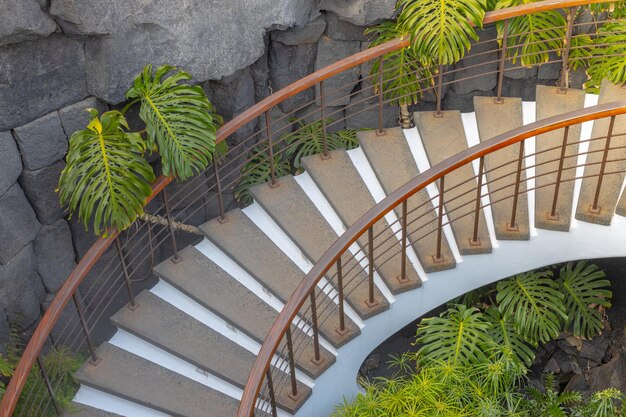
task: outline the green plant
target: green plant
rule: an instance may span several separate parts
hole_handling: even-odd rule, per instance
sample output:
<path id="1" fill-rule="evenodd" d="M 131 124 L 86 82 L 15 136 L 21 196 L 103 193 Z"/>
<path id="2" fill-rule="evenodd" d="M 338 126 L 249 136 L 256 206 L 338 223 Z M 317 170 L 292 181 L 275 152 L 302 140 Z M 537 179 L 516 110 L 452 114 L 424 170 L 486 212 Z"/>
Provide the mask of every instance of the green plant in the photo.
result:
<path id="1" fill-rule="evenodd" d="M 532 346 L 528 344 L 523 335 L 516 331 L 514 320 L 508 315 L 503 315 L 496 307 L 490 307 L 485 312 L 485 316 L 491 325 L 488 332 L 491 339 L 496 347 L 495 352 L 504 355 L 512 355 L 521 363 L 528 367 L 532 365 L 535 354 Z"/>
<path id="2" fill-rule="evenodd" d="M 1 400 L 5 392 L 6 385 L 2 378 L 6 378 L 10 377 L 13 373 L 13 368 L 9 362 L 8 362 L 7 358 L 0 354 L 0 400 Z"/>
<path id="3" fill-rule="evenodd" d="M 582 398 L 581 394 L 575 391 L 570 391 L 559 393 L 557 386 L 556 378 L 554 374 L 547 374 L 545 378 L 545 392 L 531 386 L 527 388 L 530 398 L 527 407 L 530 417 L 566 417 L 569 408 L 581 402 Z"/>
<path id="4" fill-rule="evenodd" d="M 242 169 L 241 174 L 234 193 L 236 199 L 241 202 L 248 204 L 252 202 L 252 197 L 249 191 L 250 188 L 256 185 L 266 183 L 271 180 L 271 171 L 269 151 L 268 147 L 265 142 L 254 147 L 248 154 L 249 158 Z M 284 160 L 277 150 L 275 145 L 274 150 L 273 160 L 276 177 L 280 177 L 290 173 L 290 166 L 289 161 Z"/>
<path id="5" fill-rule="evenodd" d="M 583 404 L 575 408 L 572 414 L 577 417 L 618 417 L 626 415 L 626 399 L 625 395 L 615 388 L 610 388 L 593 393 L 587 404 Z M 619 411 L 617 403 L 622 402 L 622 407 Z"/>
<path id="6" fill-rule="evenodd" d="M 626 53 L 626 22 L 622 21 L 610 22 L 602 26 L 594 40 L 594 46 L 592 50 L 592 55 L 588 62 L 587 72 L 590 80 L 584 85 L 588 92 L 598 92 L 603 80 L 606 79 L 617 85 L 622 84 L 626 82 L 626 59 L 623 58 Z"/>
<path id="7" fill-rule="evenodd" d="M 149 184 L 155 177 L 151 167 L 144 158 L 147 151 L 156 151 L 160 153 L 163 173 L 183 181 L 205 168 L 211 160 L 215 147 L 216 128 L 222 122 L 201 88 L 185 84 L 191 77 L 186 73 L 169 66 L 162 66 L 153 71 L 152 65 L 147 65 L 135 79 L 126 96 L 133 100 L 121 111 L 108 111 L 99 116 L 95 110 L 90 109 L 91 119 L 87 127 L 72 134 L 66 159 L 67 164 L 61 175 L 58 188 L 61 205 L 68 205 L 70 214 L 76 213 L 87 229 L 91 223 L 95 234 L 107 235 L 113 227 L 123 231 L 139 216 L 143 214 L 143 206 L 152 190 Z M 146 139 L 138 132 L 130 132 L 123 114 L 135 103 L 141 104 L 139 115 L 146 125 Z"/>

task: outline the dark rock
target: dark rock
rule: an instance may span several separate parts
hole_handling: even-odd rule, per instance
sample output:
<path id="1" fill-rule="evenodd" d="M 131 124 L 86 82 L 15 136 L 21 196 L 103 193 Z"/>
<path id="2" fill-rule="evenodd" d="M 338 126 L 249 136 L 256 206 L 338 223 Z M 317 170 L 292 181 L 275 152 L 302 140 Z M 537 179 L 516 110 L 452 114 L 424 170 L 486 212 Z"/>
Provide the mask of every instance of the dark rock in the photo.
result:
<path id="1" fill-rule="evenodd" d="M 287 46 L 279 42 L 271 42 L 269 50 L 269 72 L 270 84 L 274 91 L 278 91 L 314 71 L 317 52 L 317 44 L 307 44 L 295 46 Z M 284 101 L 278 105 L 283 112 L 289 113 L 310 103 L 315 99 L 315 91 L 311 88 L 304 91 Z"/>
<path id="2" fill-rule="evenodd" d="M 269 46 L 269 36 L 265 36 L 265 53 L 249 67 L 254 85 L 254 97 L 256 102 L 260 101 L 271 94 L 269 87 L 269 60 L 268 56 Z"/>
<path id="3" fill-rule="evenodd" d="M 40 222 L 47 225 L 53 224 L 64 215 L 64 209 L 60 204 L 58 195 L 55 190 L 58 185 L 60 175 L 65 166 L 65 162 L 61 160 L 49 166 L 34 171 L 24 170 L 20 178 L 20 182 L 25 194 L 34 210 Z"/>
<path id="4" fill-rule="evenodd" d="M 61 35 L 54 34 L 38 40 L 0 47 L 0 131 L 22 125 L 61 107 L 77 102 L 87 96 L 85 80 L 85 64 L 84 47 L 82 43 Z"/>
<path id="5" fill-rule="evenodd" d="M 626 358 L 622 355 L 616 354 L 610 362 L 592 369 L 589 374 L 589 380 L 590 390 L 593 392 L 599 391 L 611 387 L 621 390 L 623 393 L 626 389 Z"/>
<path id="6" fill-rule="evenodd" d="M 473 44 L 470 50 L 464 58 L 459 62 L 455 66 L 453 90 L 458 95 L 463 95 L 475 91 L 491 91 L 497 84 L 498 54 L 497 50 L 498 46 L 495 40 L 496 34 L 495 26 L 479 32 L 479 42 L 485 43 Z M 493 40 L 492 42 L 486 42 L 484 41 Z"/>
<path id="7" fill-rule="evenodd" d="M 352 97 L 351 101 L 345 108 L 346 121 L 345 122 L 347 130 L 348 129 L 378 128 L 379 113 L 378 100 L 370 96 L 365 96 L 361 93 Z M 385 104 L 383 106 L 383 127 L 386 128 L 397 126 L 398 106 Z"/>
<path id="8" fill-rule="evenodd" d="M 571 88 L 580 89 L 584 88 L 583 87 L 585 82 L 587 82 L 588 78 L 588 77 L 585 70 L 583 69 L 579 69 L 575 71 L 570 71 L 569 79 Z"/>
<path id="9" fill-rule="evenodd" d="M 51 335 L 55 342 L 56 343 L 62 345 L 72 345 L 78 339 L 81 343 L 84 336 L 79 316 L 73 299 L 69 301 L 69 302 L 63 310 L 56 324 L 51 331 Z M 54 294 L 46 294 L 45 298 L 41 304 L 41 315 L 45 314 L 54 298 Z"/>
<path id="10" fill-rule="evenodd" d="M 14 184 L 0 199 L 0 264 L 6 264 L 36 237 L 41 227 L 19 184 Z"/>
<path id="11" fill-rule="evenodd" d="M 572 336 L 571 336 L 557 340 L 557 347 L 566 353 L 570 355 L 577 355 L 582 348 L 582 343 L 583 343 L 582 339 Z"/>
<path id="12" fill-rule="evenodd" d="M 70 229 L 67 223 L 64 219 L 60 219 L 54 224 L 42 227 L 33 244 L 37 263 L 37 270 L 48 293 L 56 293 L 75 267 L 75 258 Z"/>
<path id="13" fill-rule="evenodd" d="M 356 25 L 368 26 L 382 19 L 387 19 L 393 17 L 396 0 L 345 0 L 341 1 L 333 0 L 320 0 L 319 5 L 320 9 L 330 11 L 335 13 L 345 20 Z"/>
<path id="14" fill-rule="evenodd" d="M 583 358 L 589 359 L 597 363 L 601 363 L 603 358 L 607 352 L 609 345 L 609 340 L 601 336 L 597 336 L 591 340 L 584 340 L 582 343 L 582 348 L 579 355 Z"/>
<path id="15" fill-rule="evenodd" d="M 550 53 L 549 59 L 549 63 L 545 63 L 539 66 L 537 76 L 538 80 L 555 80 L 559 79 L 562 66 L 561 58 L 554 53 Z"/>
<path id="16" fill-rule="evenodd" d="M 236 0 L 231 2 L 207 5 L 196 0 L 182 0 L 174 2 L 148 2 L 139 7 L 136 3 L 119 0 L 107 2 L 91 1 L 55 0 L 50 10 L 66 33 L 78 35 L 102 35 L 86 43 L 88 87 L 92 94 L 110 103 L 121 102 L 135 75 L 147 64 L 161 65 L 167 63 L 184 69 L 192 75 L 197 82 L 220 79 L 250 65 L 264 53 L 263 36 L 268 28 L 286 28 L 303 24 L 308 20 L 314 0 Z"/>
<path id="17" fill-rule="evenodd" d="M 4 194 L 16 181 L 22 171 L 22 164 L 19 151 L 12 135 L 9 131 L 5 132 L 0 132 L 0 158 L 2 159 L 2 163 L 0 163 L 0 196 Z"/>
<path id="18" fill-rule="evenodd" d="M 513 64 L 511 60 L 507 59 L 505 62 L 505 68 L 504 77 L 512 79 L 529 79 L 537 76 L 538 67 L 534 66 L 529 68 L 521 65 L 521 61 L 519 59 Z"/>
<path id="19" fill-rule="evenodd" d="M 68 141 L 62 126 L 58 112 L 52 112 L 45 116 L 18 128 L 14 129 L 16 141 L 21 153 L 25 169 L 33 171 L 46 167 L 63 158 L 68 149 Z"/>
<path id="20" fill-rule="evenodd" d="M 90 230 L 86 230 L 82 222 L 81 223 L 77 217 L 68 220 L 68 224 L 70 228 L 74 250 L 75 251 L 76 261 L 80 261 L 92 245 L 97 241 L 98 237 Z"/>
<path id="21" fill-rule="evenodd" d="M 551 340 L 543 345 L 544 350 L 545 349 L 547 357 L 548 356 L 550 356 L 555 350 L 557 346 L 557 342 L 553 340 Z"/>
<path id="22" fill-rule="evenodd" d="M 460 95 L 455 93 L 454 89 L 449 89 L 444 98 L 444 106 L 446 110 L 458 110 L 462 112 L 473 112 L 474 110 L 473 97 L 478 96 L 493 96 L 493 92 L 489 91 L 475 91 L 465 94 Z"/>
<path id="23" fill-rule="evenodd" d="M 345 122 L 344 107 L 325 107 L 325 117 L 327 121 L 327 132 L 333 133 L 346 128 Z M 303 109 L 296 113 L 296 115 L 300 122 L 307 124 L 313 123 L 321 121 L 321 107 L 315 104 L 311 104 Z M 294 131 L 298 129 L 299 124 L 295 124 Z"/>
<path id="24" fill-rule="evenodd" d="M 39 305 L 45 294 L 40 278 L 36 271 L 36 260 L 32 245 L 28 244 L 18 253 L 4 265 L 0 265 L 0 302 L 4 305 L 8 321 L 15 324 L 22 329 L 27 327 L 36 321 L 40 315 Z"/>
<path id="25" fill-rule="evenodd" d="M 151 276 L 152 268 L 158 264 L 161 259 L 161 249 L 158 245 L 158 233 L 162 231 L 165 227 L 139 221 L 124 232 L 120 234 L 120 241 L 128 273 L 133 281 L 142 281 Z"/>
<path id="26" fill-rule="evenodd" d="M 350 100 L 349 94 L 354 90 L 359 79 L 360 69 L 358 66 L 353 68 L 339 73 L 332 77 L 325 80 L 324 84 L 325 106 L 340 106 L 348 104 Z M 319 70 L 339 60 L 354 54 L 360 51 L 361 45 L 359 41 L 345 41 L 335 40 L 323 35 L 318 44 L 317 56 L 315 64 L 315 70 Z M 321 94 L 319 85 L 316 85 L 316 104 L 321 105 Z"/>
<path id="27" fill-rule="evenodd" d="M 330 38 L 337 40 L 367 41 L 367 36 L 365 36 L 364 32 L 367 26 L 361 26 L 353 24 L 340 18 L 336 13 L 328 12 L 326 16 L 327 25 L 326 30 L 326 35 Z"/>
<path id="28" fill-rule="evenodd" d="M 205 206 L 206 216 L 207 220 L 213 219 L 219 216 L 220 214 L 217 196 L 217 192 L 210 192 Z M 222 199 L 224 206 L 225 213 L 226 212 L 239 206 L 234 197 L 233 192 L 223 192 Z"/>
<path id="29" fill-rule="evenodd" d="M 2 13 L 0 13 L 0 46 L 21 42 L 47 36 L 55 31 L 57 27 L 54 21 L 45 14 L 34 0 L 4 0 L 2 4 Z"/>
<path id="30" fill-rule="evenodd" d="M 272 32 L 271 37 L 272 41 L 282 42 L 280 43 L 291 46 L 316 43 L 324 32 L 327 26 L 326 21 L 323 15 L 320 15 L 319 17 L 303 26 L 291 28 L 284 31 L 276 31 Z"/>
<path id="31" fill-rule="evenodd" d="M 587 8 L 580 8 L 576 16 L 575 23 L 573 30 L 573 36 L 580 34 L 590 33 L 594 32 L 596 28 L 596 24 L 594 22 L 594 17 L 591 11 Z"/>
<path id="32" fill-rule="evenodd" d="M 584 392 L 589 389 L 589 385 L 584 376 L 580 374 L 575 374 L 569 381 L 563 391 L 571 391 Z"/>
<path id="33" fill-rule="evenodd" d="M 199 174 L 184 182 L 174 181 L 168 185 L 167 190 L 168 199 L 172 210 L 180 210 L 190 205 L 203 203 L 208 195 L 209 189 L 209 184 L 206 176 L 204 172 Z"/>
<path id="34" fill-rule="evenodd" d="M 0 354 L 6 354 L 6 346 L 10 340 L 11 330 L 7 318 L 4 306 L 0 302 Z"/>
<path id="35" fill-rule="evenodd" d="M 570 374 L 581 374 L 582 371 L 576 360 L 576 356 L 570 355 L 558 349 L 553 353 L 553 354 L 550 360 L 555 360 L 556 363 L 561 373 L 565 375 Z"/>
<path id="36" fill-rule="evenodd" d="M 557 362 L 554 358 L 550 358 L 546 364 L 546 365 L 543 370 L 543 373 L 557 373 L 561 372 L 561 368 L 559 366 Z"/>
<path id="37" fill-rule="evenodd" d="M 377 353 L 373 353 L 368 356 L 365 360 L 361 366 L 360 371 L 360 375 L 366 376 L 369 372 L 377 369 L 380 365 L 381 359 L 381 355 Z"/>
<path id="38" fill-rule="evenodd" d="M 76 131 L 85 129 L 90 120 L 90 115 L 87 109 L 90 108 L 94 108 L 98 110 L 100 114 L 104 113 L 107 109 L 107 105 L 94 97 L 90 97 L 79 102 L 63 108 L 58 111 L 61 120 L 62 126 L 68 138 Z"/>
<path id="39" fill-rule="evenodd" d="M 547 85 L 554 85 L 554 82 L 550 80 L 541 82 L 539 82 L 535 79 L 512 79 L 504 78 L 502 95 L 505 97 L 520 97 L 524 101 L 535 101 L 536 97 L 536 87 L 538 84 Z"/>

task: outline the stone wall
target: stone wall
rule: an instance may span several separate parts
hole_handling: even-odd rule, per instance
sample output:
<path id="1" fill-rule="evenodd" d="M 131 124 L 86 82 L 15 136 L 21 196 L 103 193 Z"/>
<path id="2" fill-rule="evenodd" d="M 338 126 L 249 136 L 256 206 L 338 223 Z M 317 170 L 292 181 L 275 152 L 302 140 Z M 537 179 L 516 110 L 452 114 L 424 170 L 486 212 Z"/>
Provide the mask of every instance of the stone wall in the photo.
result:
<path id="1" fill-rule="evenodd" d="M 40 316 L 42 307 L 47 305 L 76 263 L 95 239 L 74 221 L 68 223 L 63 209 L 59 207 L 55 189 L 71 133 L 85 126 L 87 107 L 119 108 L 135 74 L 148 63 L 176 65 L 189 72 L 207 91 L 220 113 L 228 120 L 269 94 L 316 70 L 368 47 L 362 32 L 365 27 L 392 16 L 395 0 L 234 0 L 227 2 L 212 0 L 117 0 L 103 1 L 81 0 L 4 0 L 0 6 L 0 328 L 5 328 L 5 320 L 15 323 L 23 330 L 32 328 Z M 348 116 L 348 121 L 335 124 L 333 129 L 375 127 L 377 112 L 363 109 L 372 103 L 362 91 L 371 84 L 360 80 L 369 74 L 364 65 L 328 81 L 324 90 L 329 93 L 325 102 L 336 119 Z M 532 70 L 521 69 L 509 74 L 504 85 L 504 93 L 534 99 L 534 86 L 537 82 L 555 84 L 559 67 L 554 65 Z M 446 89 L 444 104 L 446 108 L 471 109 L 471 96 L 495 94 L 496 74 L 472 79 Z M 319 117 L 320 89 L 310 89 L 279 105 L 271 114 L 277 118 L 292 112 L 301 118 L 309 114 Z M 246 138 L 262 125 L 256 120 L 228 139 L 231 147 Z M 388 126 L 396 125 L 396 109 L 387 106 L 383 122 Z M 416 109 L 434 109 L 434 95 L 430 93 Z M 217 214 L 215 207 L 198 212 L 196 223 Z M 458 79 L 476 73 L 474 68 L 455 74 Z M 494 38 L 494 30 L 488 30 L 481 36 Z M 174 202 L 175 210 L 184 210 L 182 202 Z M 0 333 L 0 346 L 6 337 L 5 332 Z M 459 68 L 472 62 L 471 56 Z M 339 88 L 350 82 L 353 87 Z"/>

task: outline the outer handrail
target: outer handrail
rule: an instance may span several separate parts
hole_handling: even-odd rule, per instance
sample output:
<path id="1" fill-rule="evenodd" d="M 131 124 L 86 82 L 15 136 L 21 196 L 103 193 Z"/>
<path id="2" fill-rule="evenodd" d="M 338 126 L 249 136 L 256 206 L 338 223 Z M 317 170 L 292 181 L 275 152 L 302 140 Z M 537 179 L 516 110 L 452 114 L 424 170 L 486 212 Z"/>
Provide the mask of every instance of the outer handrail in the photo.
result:
<path id="1" fill-rule="evenodd" d="M 259 352 L 246 384 L 238 412 L 238 417 L 248 417 L 252 415 L 261 386 L 272 359 L 286 331 L 313 290 L 330 269 L 347 250 L 354 243 L 377 222 L 407 199 L 452 171 L 486 155 L 534 136 L 580 123 L 619 115 L 626 114 L 626 100 L 595 106 L 548 118 L 507 132 L 466 150 L 428 169 L 386 197 L 369 210 L 350 227 L 334 242 L 316 263 L 290 297 L 271 328 Z"/>
<path id="2" fill-rule="evenodd" d="M 0 417 L 11 417 L 29 373 L 34 365 L 46 339 L 59 319 L 65 307 L 92 268 L 110 246 L 119 232 L 114 230 L 107 238 L 99 238 L 91 247 L 72 272 L 54 298 L 28 343 L 8 385 L 0 405 Z M 341 60 L 317 71 L 281 89 L 238 115 L 217 130 L 216 143 L 221 143 L 240 128 L 263 114 L 274 106 L 332 76 L 371 60 L 409 45 L 409 40 L 405 38 L 390 41 L 373 48 L 368 49 Z M 605 2 L 608 0 L 546 0 L 529 4 L 485 13 L 483 24 L 492 23 L 536 12 L 567 8 Z M 152 192 L 146 201 L 146 205 L 151 201 L 168 185 L 173 181 L 173 177 L 159 176 L 152 185 Z M 249 393 L 246 387 L 240 408 L 241 411 L 245 398 L 249 402 Z M 260 388 L 260 383 L 255 394 L 257 395 Z"/>

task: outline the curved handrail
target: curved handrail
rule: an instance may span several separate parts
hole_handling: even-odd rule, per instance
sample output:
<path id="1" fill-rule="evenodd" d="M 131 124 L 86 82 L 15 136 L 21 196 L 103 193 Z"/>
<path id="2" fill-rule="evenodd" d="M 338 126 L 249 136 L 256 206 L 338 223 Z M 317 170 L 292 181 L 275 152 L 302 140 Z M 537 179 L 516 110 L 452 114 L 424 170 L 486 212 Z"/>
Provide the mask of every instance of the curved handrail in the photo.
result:
<path id="1" fill-rule="evenodd" d="M 581 123 L 618 115 L 626 114 L 626 100 L 599 105 L 548 118 L 507 132 L 464 151 L 428 169 L 386 197 L 362 216 L 335 241 L 315 264 L 294 292 L 283 308 L 269 332 L 258 354 L 254 365 L 247 381 L 238 412 L 238 417 L 248 417 L 252 415 L 260 389 L 273 357 L 283 337 L 311 292 L 342 255 L 353 244 L 377 222 L 407 199 L 452 171 L 486 155 L 529 138 L 545 133 Z"/>
<path id="2" fill-rule="evenodd" d="M 72 272 L 54 298 L 28 343 L 10 381 L 0 404 L 0 417 L 10 417 L 16 405 L 30 371 L 34 365 L 45 341 L 60 318 L 63 310 L 93 267 L 111 245 L 120 232 L 114 231 L 108 237 L 98 239 L 91 247 Z M 408 38 L 393 40 L 350 56 L 317 71 L 283 88 L 236 116 L 217 131 L 216 143 L 222 142 L 239 129 L 262 115 L 278 104 L 334 75 L 409 45 Z M 483 23 L 488 24 L 536 12 L 574 7 L 606 2 L 606 0 L 546 0 L 486 13 Z M 151 201 L 173 181 L 173 177 L 159 176 L 152 185 L 152 192 L 146 201 L 146 205 Z M 244 398 L 250 397 L 246 388 Z"/>

